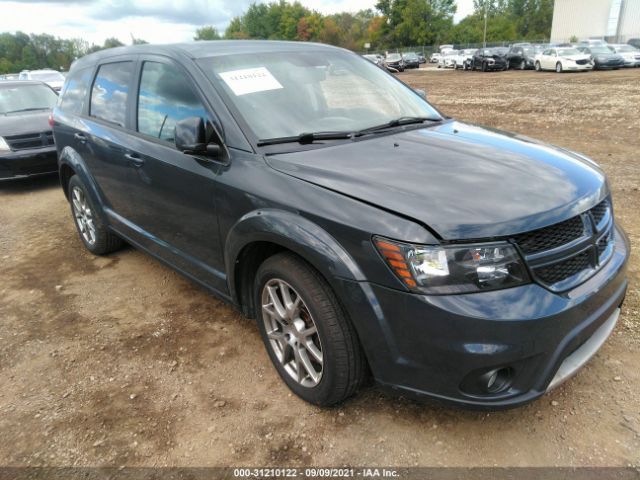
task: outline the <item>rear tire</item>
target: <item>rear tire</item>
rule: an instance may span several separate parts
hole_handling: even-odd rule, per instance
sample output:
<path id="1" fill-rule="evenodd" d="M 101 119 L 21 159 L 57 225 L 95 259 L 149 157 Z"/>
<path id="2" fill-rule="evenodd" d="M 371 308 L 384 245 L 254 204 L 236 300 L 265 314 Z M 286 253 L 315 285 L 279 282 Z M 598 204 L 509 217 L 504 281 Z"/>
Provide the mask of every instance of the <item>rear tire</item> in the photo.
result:
<path id="1" fill-rule="evenodd" d="M 280 253 L 269 258 L 259 267 L 255 281 L 256 289 L 254 293 L 258 325 L 269 356 L 280 376 L 293 392 L 307 402 L 321 406 L 329 406 L 343 401 L 357 391 L 363 383 L 366 373 L 366 362 L 354 328 L 330 286 L 316 270 L 297 256 L 289 253 Z"/>
<path id="2" fill-rule="evenodd" d="M 562 73 L 563 70 L 561 62 L 557 62 L 556 67 L 556 73 Z"/>
<path id="3" fill-rule="evenodd" d="M 487 66 L 486 62 L 483 62 L 481 67 L 481 71 L 484 72 L 488 71 L 487 70 Z"/>
<path id="4" fill-rule="evenodd" d="M 113 252 L 121 248 L 124 244 L 123 240 L 112 232 L 108 230 L 107 226 L 103 224 L 97 209 L 91 198 L 87 193 L 87 188 L 77 175 L 73 175 L 69 181 L 68 188 L 68 196 L 75 225 L 81 240 L 87 250 L 96 255 L 105 255 Z"/>
<path id="5" fill-rule="evenodd" d="M 519 65 L 519 69 L 521 70 L 525 70 L 526 68 L 526 64 L 525 60 L 522 60 Z"/>
<path id="6" fill-rule="evenodd" d="M 540 70 L 541 72 L 541 65 L 539 61 L 536 61 L 535 64 L 535 70 L 539 72 Z"/>

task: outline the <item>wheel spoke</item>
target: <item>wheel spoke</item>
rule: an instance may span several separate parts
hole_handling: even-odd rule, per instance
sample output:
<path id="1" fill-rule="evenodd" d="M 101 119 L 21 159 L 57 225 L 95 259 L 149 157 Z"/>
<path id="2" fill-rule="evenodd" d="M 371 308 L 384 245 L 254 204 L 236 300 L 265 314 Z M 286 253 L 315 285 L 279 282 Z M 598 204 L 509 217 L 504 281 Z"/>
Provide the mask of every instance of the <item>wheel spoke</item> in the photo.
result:
<path id="1" fill-rule="evenodd" d="M 318 363 L 322 364 L 323 360 L 323 355 L 322 353 L 311 340 L 309 340 L 303 344 L 305 348 Z"/>
<path id="2" fill-rule="evenodd" d="M 279 298 L 276 288 L 272 286 L 268 286 L 268 292 L 270 301 L 275 311 L 276 315 L 280 317 L 281 320 L 286 320 L 287 316 L 286 310 Z"/>
<path id="3" fill-rule="evenodd" d="M 316 384 L 319 379 L 319 374 L 314 368 L 311 361 L 305 348 L 298 348 L 297 351 L 297 363 L 303 367 L 306 373 Z"/>

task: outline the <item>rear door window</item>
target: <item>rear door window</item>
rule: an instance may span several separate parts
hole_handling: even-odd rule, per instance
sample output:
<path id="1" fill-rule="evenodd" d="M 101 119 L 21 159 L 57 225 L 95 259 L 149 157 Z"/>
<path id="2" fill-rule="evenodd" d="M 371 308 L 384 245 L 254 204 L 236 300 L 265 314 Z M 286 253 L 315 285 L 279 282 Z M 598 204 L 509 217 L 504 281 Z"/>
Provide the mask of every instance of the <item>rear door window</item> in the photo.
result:
<path id="1" fill-rule="evenodd" d="M 104 64 L 100 66 L 95 79 L 91 94 L 90 115 L 123 127 L 125 126 L 126 108 L 128 96 L 133 70 L 133 61 Z"/>
<path id="2" fill-rule="evenodd" d="M 173 65 L 156 62 L 148 61 L 143 64 L 138 97 L 137 118 L 137 128 L 140 133 L 169 142 L 174 142 L 174 131 L 176 123 L 188 117 L 200 117 L 207 123 L 207 114 L 203 105 L 191 86 L 191 82 L 183 72 Z"/>

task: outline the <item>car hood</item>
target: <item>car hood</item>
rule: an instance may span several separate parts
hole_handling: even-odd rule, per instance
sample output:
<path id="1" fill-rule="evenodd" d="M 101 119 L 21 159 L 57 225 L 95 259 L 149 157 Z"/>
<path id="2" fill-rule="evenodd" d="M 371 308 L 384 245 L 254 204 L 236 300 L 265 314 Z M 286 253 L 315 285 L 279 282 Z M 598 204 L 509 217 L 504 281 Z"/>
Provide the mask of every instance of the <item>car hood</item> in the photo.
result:
<path id="1" fill-rule="evenodd" d="M 606 178 L 596 164 L 578 155 L 528 138 L 453 121 L 448 121 L 433 127 L 416 129 L 309 150 L 267 156 L 267 161 L 274 169 L 415 220 L 435 231 L 441 238 L 449 240 L 473 239 L 509 235 L 531 230 L 567 219 L 593 206 L 607 194 Z"/>
<path id="2" fill-rule="evenodd" d="M 43 132 L 52 130 L 48 123 L 48 119 L 51 109 L 25 112 L 19 112 L 7 114 L 0 114 L 0 136 L 18 135 L 22 134 Z"/>
<path id="3" fill-rule="evenodd" d="M 594 58 L 600 61 L 620 60 L 624 60 L 623 59 L 619 54 L 610 53 L 612 54 L 597 54 L 593 55 Z"/>
<path id="4" fill-rule="evenodd" d="M 590 56 L 589 55 L 581 54 L 576 54 L 572 55 L 563 55 L 559 58 L 569 59 L 574 61 L 581 60 L 589 60 Z"/>

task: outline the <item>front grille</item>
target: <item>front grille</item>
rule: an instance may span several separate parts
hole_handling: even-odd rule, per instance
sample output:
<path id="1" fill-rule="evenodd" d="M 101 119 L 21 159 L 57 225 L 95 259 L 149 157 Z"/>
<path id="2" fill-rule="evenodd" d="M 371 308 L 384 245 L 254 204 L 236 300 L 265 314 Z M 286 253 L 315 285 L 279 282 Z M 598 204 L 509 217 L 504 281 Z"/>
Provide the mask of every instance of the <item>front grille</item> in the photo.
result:
<path id="1" fill-rule="evenodd" d="M 611 220 L 607 220 L 611 210 L 610 198 L 606 198 L 598 204 L 582 214 L 556 224 L 529 232 L 517 235 L 513 239 L 521 249 L 534 275 L 542 284 L 546 284 L 552 289 L 564 289 L 569 288 L 576 282 L 585 279 L 585 275 L 576 276 L 582 272 L 594 272 L 598 265 L 605 264 L 612 252 L 611 243 L 613 239 L 613 224 Z M 575 276 L 576 281 L 560 283 Z"/>
<path id="2" fill-rule="evenodd" d="M 25 134 L 6 136 L 4 138 L 11 150 L 15 151 L 27 149 L 40 148 L 53 145 L 54 143 L 53 134 L 50 130 L 46 132 Z"/>
<path id="3" fill-rule="evenodd" d="M 583 236 L 584 232 L 584 225 L 580 216 L 577 216 L 565 221 L 546 227 L 521 234 L 515 236 L 514 239 L 521 249 L 526 255 L 532 254 L 562 246 Z"/>
<path id="4" fill-rule="evenodd" d="M 541 281 L 550 285 L 563 281 L 584 270 L 591 267 L 589 250 L 579 254 L 566 260 L 556 263 L 552 265 L 536 269 L 535 274 Z"/>
<path id="5" fill-rule="evenodd" d="M 607 198 L 597 205 L 590 210 L 591 214 L 592 214 L 596 224 L 597 225 L 600 223 L 606 214 L 609 207 L 609 202 Z"/>
<path id="6" fill-rule="evenodd" d="M 576 64 L 581 65 L 586 65 L 588 62 L 588 60 L 584 59 L 580 60 L 578 60 L 577 59 Z"/>

